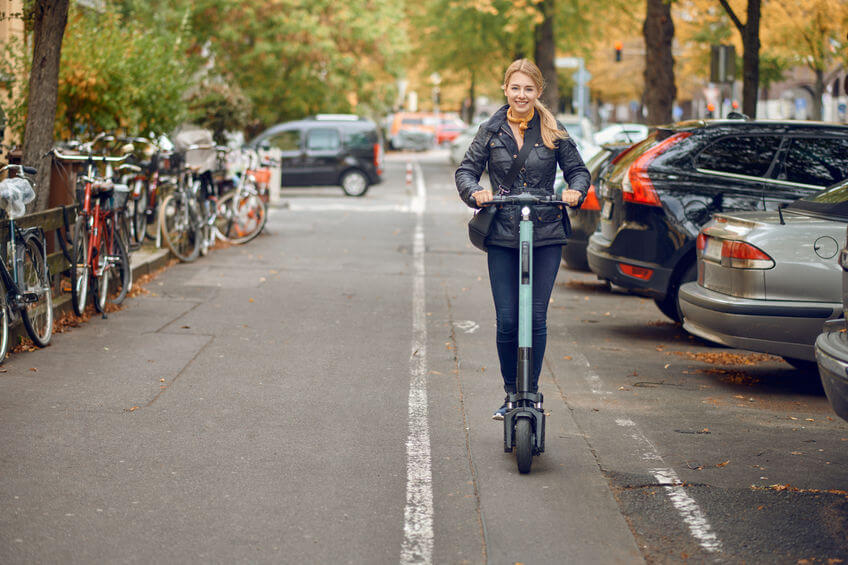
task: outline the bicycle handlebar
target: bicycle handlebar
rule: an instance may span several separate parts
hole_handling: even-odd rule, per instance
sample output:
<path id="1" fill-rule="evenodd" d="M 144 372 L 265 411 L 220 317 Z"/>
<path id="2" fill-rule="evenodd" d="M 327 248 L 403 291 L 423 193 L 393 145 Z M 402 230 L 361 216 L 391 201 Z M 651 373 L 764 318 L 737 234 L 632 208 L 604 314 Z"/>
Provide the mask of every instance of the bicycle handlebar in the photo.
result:
<path id="1" fill-rule="evenodd" d="M 128 153 L 120 157 L 97 156 L 91 155 L 73 155 L 63 154 L 54 148 L 47 152 L 44 156 L 52 155 L 61 160 L 85 162 L 91 161 L 96 162 L 124 162 L 132 153 Z"/>
<path id="2" fill-rule="evenodd" d="M 10 169 L 17 169 L 19 174 L 24 174 L 22 173 L 31 174 L 37 174 L 37 169 L 30 167 L 25 166 L 16 164 L 8 164 L 1 168 L 0 169 L 0 173 Z"/>

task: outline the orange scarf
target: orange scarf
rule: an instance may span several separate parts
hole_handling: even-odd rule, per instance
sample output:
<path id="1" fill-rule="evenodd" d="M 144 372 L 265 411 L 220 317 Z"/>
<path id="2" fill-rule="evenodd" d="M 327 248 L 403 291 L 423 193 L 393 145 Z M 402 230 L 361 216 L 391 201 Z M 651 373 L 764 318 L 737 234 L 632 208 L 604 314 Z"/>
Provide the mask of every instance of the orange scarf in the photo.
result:
<path id="1" fill-rule="evenodd" d="M 534 108 L 531 108 L 531 110 L 527 117 L 523 119 L 521 118 L 516 118 L 513 113 L 511 106 L 507 112 L 507 118 L 510 123 L 518 125 L 519 132 L 523 140 L 525 132 L 528 127 L 530 121 L 533 119 L 535 112 Z"/>

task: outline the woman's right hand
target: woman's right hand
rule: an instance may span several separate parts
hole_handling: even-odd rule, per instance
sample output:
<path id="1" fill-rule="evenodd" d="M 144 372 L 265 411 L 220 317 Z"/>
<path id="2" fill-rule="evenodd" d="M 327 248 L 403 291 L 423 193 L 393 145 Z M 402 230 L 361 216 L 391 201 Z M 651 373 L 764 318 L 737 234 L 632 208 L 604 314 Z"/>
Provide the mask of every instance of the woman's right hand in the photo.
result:
<path id="1" fill-rule="evenodd" d="M 483 203 L 489 202 L 493 200 L 493 193 L 489 190 L 482 189 L 471 194 L 478 206 L 482 206 Z"/>

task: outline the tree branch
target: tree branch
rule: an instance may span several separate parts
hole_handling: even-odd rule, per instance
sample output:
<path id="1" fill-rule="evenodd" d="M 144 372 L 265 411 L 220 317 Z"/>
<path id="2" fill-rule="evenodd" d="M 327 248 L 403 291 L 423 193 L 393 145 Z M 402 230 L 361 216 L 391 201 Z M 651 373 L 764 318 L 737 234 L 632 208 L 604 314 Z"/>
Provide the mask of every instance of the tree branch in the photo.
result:
<path id="1" fill-rule="evenodd" d="M 734 24 L 738 29 L 740 33 L 744 35 L 745 25 L 741 23 L 741 22 L 734 12 L 732 8 L 726 0 L 719 0 L 719 2 L 726 12 Z"/>

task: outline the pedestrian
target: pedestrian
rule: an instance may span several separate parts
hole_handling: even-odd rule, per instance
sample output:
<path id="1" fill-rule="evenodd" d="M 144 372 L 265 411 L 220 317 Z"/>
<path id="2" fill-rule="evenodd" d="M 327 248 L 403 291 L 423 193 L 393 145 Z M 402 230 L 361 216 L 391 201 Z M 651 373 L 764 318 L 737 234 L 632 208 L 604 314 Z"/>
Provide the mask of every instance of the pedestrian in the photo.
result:
<path id="1" fill-rule="evenodd" d="M 582 203 L 590 184 L 590 176 L 573 140 L 539 99 L 545 86 L 541 71 L 531 60 L 518 59 L 507 68 L 502 86 L 508 102 L 482 124 L 455 174 L 456 185 L 461 198 L 469 207 L 476 208 L 493 199 L 494 194 L 514 194 L 526 192 L 539 196 L 554 195 L 554 185 L 558 163 L 569 186 L 560 197 L 566 205 L 576 207 Z M 496 343 L 504 389 L 508 395 L 516 392 L 518 335 L 519 205 L 499 205 L 486 241 L 489 276 L 497 320 Z M 568 217 L 564 209 L 550 206 L 539 206 L 533 213 L 534 230 L 532 343 L 533 351 L 532 390 L 537 390 L 546 344 L 546 321 L 548 304 L 561 259 L 562 246 L 566 241 Z M 522 167 L 510 175 L 513 161 L 518 158 L 525 139 L 538 140 L 530 150 Z M 492 191 L 479 185 L 482 173 L 487 166 Z M 493 415 L 493 419 L 502 421 L 507 410 L 505 402 Z M 508 187 L 503 185 L 508 176 L 514 178 Z"/>

